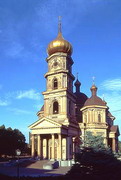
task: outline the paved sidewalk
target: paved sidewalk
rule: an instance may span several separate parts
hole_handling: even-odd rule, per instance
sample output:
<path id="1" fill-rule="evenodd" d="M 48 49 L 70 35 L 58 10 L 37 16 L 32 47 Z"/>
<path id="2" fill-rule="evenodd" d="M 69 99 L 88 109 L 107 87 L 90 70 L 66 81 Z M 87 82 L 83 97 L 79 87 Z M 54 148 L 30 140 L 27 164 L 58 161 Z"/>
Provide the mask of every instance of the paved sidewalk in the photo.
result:
<path id="1" fill-rule="evenodd" d="M 43 160 L 39 161 L 37 161 L 31 164 L 26 167 L 21 167 L 19 168 L 19 172 L 20 176 L 35 176 L 33 177 L 37 176 L 35 177 L 42 176 L 57 176 L 66 174 L 70 169 L 70 167 L 59 167 L 58 169 L 48 170 L 43 169 L 43 164 L 47 162 L 45 159 L 45 161 Z M 0 168 L 0 173 L 3 174 L 11 176 L 17 176 L 17 167 L 15 166 L 16 167 L 11 166 L 7 166 L 3 165 L 6 163 L 1 163 Z"/>

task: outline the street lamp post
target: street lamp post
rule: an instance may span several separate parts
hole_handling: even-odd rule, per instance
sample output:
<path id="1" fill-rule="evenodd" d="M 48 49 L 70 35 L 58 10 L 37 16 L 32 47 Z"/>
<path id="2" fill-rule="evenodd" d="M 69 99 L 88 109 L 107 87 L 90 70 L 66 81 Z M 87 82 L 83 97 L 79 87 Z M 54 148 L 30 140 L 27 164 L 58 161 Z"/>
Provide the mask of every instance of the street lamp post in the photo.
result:
<path id="1" fill-rule="evenodd" d="M 19 180 L 19 157 L 21 153 L 22 152 L 18 149 L 17 148 L 16 153 L 18 159 L 17 168 L 17 176 Z"/>

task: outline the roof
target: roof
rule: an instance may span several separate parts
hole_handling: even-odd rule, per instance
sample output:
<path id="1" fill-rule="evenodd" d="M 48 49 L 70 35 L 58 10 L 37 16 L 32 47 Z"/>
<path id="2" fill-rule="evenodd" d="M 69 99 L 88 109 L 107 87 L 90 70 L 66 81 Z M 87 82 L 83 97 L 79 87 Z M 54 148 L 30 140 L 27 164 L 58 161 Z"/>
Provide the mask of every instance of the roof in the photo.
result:
<path id="1" fill-rule="evenodd" d="M 40 119 L 35 122 L 29 126 L 30 129 L 37 128 L 42 128 L 55 127 L 63 127 L 61 126 L 68 128 L 66 126 L 62 125 L 62 124 L 52 120 L 48 118 L 46 118 L 44 117 Z M 48 122 L 48 126 L 47 124 Z"/>
<path id="2" fill-rule="evenodd" d="M 81 84 L 79 80 L 77 79 L 75 83 L 73 84 L 76 86 L 80 86 Z"/>
<path id="3" fill-rule="evenodd" d="M 44 111 L 44 105 L 43 105 L 40 110 L 40 111 Z"/>
<path id="4" fill-rule="evenodd" d="M 92 93 L 92 96 L 89 98 L 87 100 L 84 105 L 85 106 L 97 105 L 100 106 L 106 106 L 106 102 L 101 99 L 101 98 L 97 96 L 97 87 L 93 84 L 91 88 L 90 89 Z"/>
<path id="5" fill-rule="evenodd" d="M 112 112 L 108 111 L 107 116 L 114 119 L 116 118 L 110 113 Z"/>
<path id="6" fill-rule="evenodd" d="M 113 132 L 118 134 L 119 135 L 120 135 L 118 126 L 116 125 L 114 125 L 110 127 L 110 132 Z"/>
<path id="7" fill-rule="evenodd" d="M 79 107 L 82 107 L 83 106 L 85 102 L 88 98 L 85 94 L 80 92 L 80 93 L 75 92 L 74 94 L 76 95 L 76 104 L 80 104 L 81 106 Z"/>
<path id="8" fill-rule="evenodd" d="M 100 98 L 97 96 L 90 96 L 92 97 L 88 98 L 84 104 L 84 106 L 98 105 L 101 106 L 106 106 L 105 102 Z"/>
<path id="9" fill-rule="evenodd" d="M 85 102 L 88 98 L 84 93 L 80 92 L 80 88 L 81 84 L 79 80 L 78 81 L 78 77 L 76 81 L 74 84 L 76 87 L 76 92 L 74 93 L 76 96 L 76 105 L 77 103 L 80 107 L 81 108 L 84 104 Z"/>

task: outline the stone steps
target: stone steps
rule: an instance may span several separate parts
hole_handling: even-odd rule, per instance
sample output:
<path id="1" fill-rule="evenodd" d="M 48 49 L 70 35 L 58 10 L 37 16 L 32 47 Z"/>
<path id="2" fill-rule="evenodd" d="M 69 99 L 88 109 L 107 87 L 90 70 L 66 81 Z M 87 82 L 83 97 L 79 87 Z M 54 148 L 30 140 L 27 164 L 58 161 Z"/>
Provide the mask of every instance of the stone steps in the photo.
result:
<path id="1" fill-rule="evenodd" d="M 43 165 L 49 162 L 49 160 L 38 160 L 40 161 L 35 161 L 37 162 L 33 163 L 26 168 L 32 168 L 37 169 L 39 167 L 41 169 L 43 169 Z"/>

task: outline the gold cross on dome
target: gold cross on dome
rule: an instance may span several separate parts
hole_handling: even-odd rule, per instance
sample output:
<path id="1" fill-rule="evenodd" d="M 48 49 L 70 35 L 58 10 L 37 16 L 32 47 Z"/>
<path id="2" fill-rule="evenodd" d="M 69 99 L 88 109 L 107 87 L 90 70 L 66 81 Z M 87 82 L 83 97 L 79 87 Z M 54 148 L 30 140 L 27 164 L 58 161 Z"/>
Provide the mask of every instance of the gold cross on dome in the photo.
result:
<path id="1" fill-rule="evenodd" d="M 62 17 L 60 15 L 58 18 L 58 32 L 61 32 L 61 21 Z"/>

